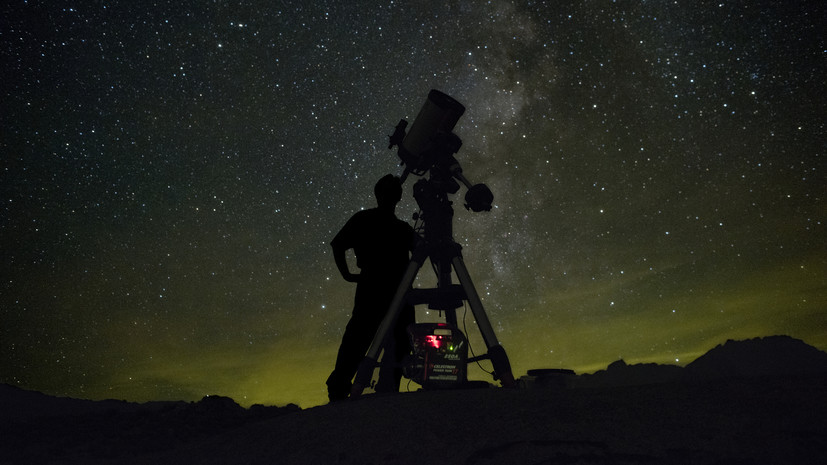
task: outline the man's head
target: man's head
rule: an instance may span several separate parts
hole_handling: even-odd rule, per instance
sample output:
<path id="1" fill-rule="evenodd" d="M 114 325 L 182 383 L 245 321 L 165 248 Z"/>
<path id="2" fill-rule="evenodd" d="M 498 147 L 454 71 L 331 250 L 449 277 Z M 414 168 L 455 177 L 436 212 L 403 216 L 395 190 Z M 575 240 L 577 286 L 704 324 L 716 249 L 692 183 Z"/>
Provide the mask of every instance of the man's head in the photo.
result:
<path id="1" fill-rule="evenodd" d="M 388 174 L 379 180 L 374 187 L 374 193 L 379 207 L 386 208 L 393 208 L 400 201 L 402 194 L 402 188 L 400 178 L 394 175 Z"/>

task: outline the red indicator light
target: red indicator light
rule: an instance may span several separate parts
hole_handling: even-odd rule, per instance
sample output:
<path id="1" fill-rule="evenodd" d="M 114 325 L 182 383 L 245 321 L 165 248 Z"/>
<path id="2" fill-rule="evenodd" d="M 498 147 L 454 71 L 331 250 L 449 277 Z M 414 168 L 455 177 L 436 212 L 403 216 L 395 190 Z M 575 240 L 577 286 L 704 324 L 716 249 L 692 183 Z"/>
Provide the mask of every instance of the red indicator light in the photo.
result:
<path id="1" fill-rule="evenodd" d="M 425 343 L 434 348 L 438 349 L 440 348 L 442 343 L 441 338 L 435 335 L 426 335 L 425 338 Z"/>

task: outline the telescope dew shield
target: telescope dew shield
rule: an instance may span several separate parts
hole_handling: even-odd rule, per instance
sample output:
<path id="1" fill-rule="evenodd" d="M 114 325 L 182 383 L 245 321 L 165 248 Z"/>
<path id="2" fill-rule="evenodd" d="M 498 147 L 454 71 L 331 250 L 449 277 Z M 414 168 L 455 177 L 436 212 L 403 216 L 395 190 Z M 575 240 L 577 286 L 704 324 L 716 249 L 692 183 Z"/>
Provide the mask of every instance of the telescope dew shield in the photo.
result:
<path id="1" fill-rule="evenodd" d="M 415 172 L 421 169 L 427 170 L 431 166 L 423 167 L 417 166 L 423 154 L 432 148 L 431 143 L 439 133 L 449 134 L 465 111 L 465 107 L 453 98 L 437 90 L 431 90 L 415 121 L 400 145 L 400 155 L 411 170 Z"/>

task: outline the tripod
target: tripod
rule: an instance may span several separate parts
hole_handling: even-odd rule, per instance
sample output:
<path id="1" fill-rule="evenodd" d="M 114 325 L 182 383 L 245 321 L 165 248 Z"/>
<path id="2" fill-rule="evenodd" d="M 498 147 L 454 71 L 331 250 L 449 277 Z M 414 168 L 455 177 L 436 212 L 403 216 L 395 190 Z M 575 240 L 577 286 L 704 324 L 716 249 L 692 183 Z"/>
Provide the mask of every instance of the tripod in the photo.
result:
<path id="1" fill-rule="evenodd" d="M 468 302 L 489 352 L 475 360 L 489 358 L 493 365 L 495 379 L 499 379 L 504 387 L 514 387 L 514 380 L 509 360 L 503 348 L 499 343 L 466 267 L 461 254 L 462 247 L 454 241 L 452 229 L 453 213 L 452 203 L 448 198 L 449 193 L 456 193 L 459 187 L 454 178 L 463 182 L 468 188 L 471 197 L 487 196 L 479 191 L 482 186 L 489 197 L 488 210 L 493 199 L 488 188 L 483 185 L 472 186 L 462 175 L 459 164 L 449 155 L 443 157 L 452 163 L 434 165 L 430 170 L 430 179 L 420 179 L 414 186 L 414 196 L 422 212 L 421 217 L 424 231 L 393 297 L 386 315 L 376 333 L 367 354 L 360 364 L 351 391 L 351 398 L 358 398 L 369 384 L 388 333 L 394 328 L 398 317 L 406 303 L 411 305 L 428 304 L 429 308 L 445 312 L 446 322 L 456 326 L 456 309 L 463 306 L 463 300 Z M 437 287 L 429 289 L 413 288 L 413 282 L 426 259 L 430 259 L 437 275 Z M 459 284 L 453 284 L 452 271 L 456 273 Z M 403 175 L 403 183 L 409 172 L 407 169 Z M 470 204 L 476 202 L 467 195 Z M 475 206 L 465 206 L 477 210 Z"/>

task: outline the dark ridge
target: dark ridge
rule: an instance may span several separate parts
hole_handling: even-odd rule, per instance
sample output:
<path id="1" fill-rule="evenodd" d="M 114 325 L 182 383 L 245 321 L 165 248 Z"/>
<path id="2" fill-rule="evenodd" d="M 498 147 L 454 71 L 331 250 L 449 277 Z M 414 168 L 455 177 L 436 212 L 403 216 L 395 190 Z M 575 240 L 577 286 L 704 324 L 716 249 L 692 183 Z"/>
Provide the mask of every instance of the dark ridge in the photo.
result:
<path id="1" fill-rule="evenodd" d="M 652 363 L 628 365 L 624 360 L 618 360 L 609 365 L 606 370 L 602 370 L 591 374 L 580 375 L 577 382 L 580 387 L 620 386 L 629 386 L 675 382 L 683 379 L 685 369 L 675 365 L 663 365 Z"/>
<path id="2" fill-rule="evenodd" d="M 729 340 L 725 343 L 717 346 L 683 368 L 676 365 L 664 365 L 652 363 L 628 365 L 623 359 L 613 362 L 604 370 L 578 376 L 569 382 L 571 386 L 586 387 L 632 386 L 676 382 L 689 382 L 729 378 L 730 379 L 750 377 L 827 375 L 827 354 L 800 340 L 787 336 L 772 336 L 739 341 Z"/>
<path id="3" fill-rule="evenodd" d="M 772 336 L 739 341 L 730 340 L 712 349 L 685 367 L 688 376 L 698 378 L 746 377 L 780 375 L 807 375 L 827 373 L 827 353 L 819 350 L 798 339 L 787 336 Z"/>

